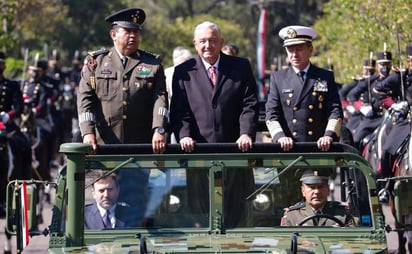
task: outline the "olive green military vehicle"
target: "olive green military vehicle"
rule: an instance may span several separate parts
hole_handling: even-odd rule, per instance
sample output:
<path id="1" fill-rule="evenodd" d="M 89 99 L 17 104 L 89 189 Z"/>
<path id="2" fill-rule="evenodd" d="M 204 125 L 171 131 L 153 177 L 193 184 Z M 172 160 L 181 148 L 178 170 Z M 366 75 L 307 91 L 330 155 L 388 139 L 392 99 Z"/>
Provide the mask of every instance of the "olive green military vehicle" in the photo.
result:
<path id="1" fill-rule="evenodd" d="M 350 147 L 342 144 L 334 144 L 329 152 L 320 152 L 314 143 L 299 143 L 291 152 L 283 152 L 277 144 L 257 144 L 248 152 L 240 152 L 235 144 L 199 144 L 194 152 L 189 154 L 182 152 L 177 145 L 170 145 L 164 155 L 154 155 L 150 145 L 108 145 L 100 146 L 97 154 L 90 154 L 90 146 L 79 143 L 67 143 L 60 146 L 60 151 L 66 154 L 66 164 L 61 168 L 57 181 L 49 184 L 57 190 L 50 226 L 41 232 L 49 234 L 49 253 L 344 253 L 387 253 L 384 218 L 378 201 L 377 184 L 369 164 Z M 332 170 L 329 200 L 348 209 L 355 219 L 356 226 L 347 226 L 331 215 L 320 215 L 336 222 L 331 226 L 306 226 L 305 221 L 317 219 L 315 215 L 305 219 L 293 226 L 280 226 L 285 209 L 302 200 L 300 177 L 303 169 Z M 116 205 L 129 211 L 125 219 L 132 222 L 121 227 L 114 226 L 107 229 L 85 229 L 85 207 L 92 205 L 94 201 L 92 197 L 93 186 L 99 179 L 93 178 L 93 171 L 105 171 L 104 176 L 116 173 L 119 177 L 120 194 Z M 33 242 L 37 237 L 43 237 L 39 232 L 34 209 L 38 195 L 35 188 L 44 183 L 36 181 L 14 181 L 8 185 L 7 230 L 16 235 L 18 250 L 23 250 L 30 236 Z M 238 190 L 245 183 L 228 183 L 226 177 L 232 173 L 242 171 L 252 172 L 253 187 L 246 197 L 239 199 L 239 206 L 228 197 L 232 188 Z M 194 196 L 196 185 L 188 184 L 193 172 L 203 172 L 206 180 L 198 185 L 207 186 L 202 196 Z M 194 203 L 206 204 L 206 209 L 195 209 Z M 238 212 L 230 206 L 242 207 Z"/>

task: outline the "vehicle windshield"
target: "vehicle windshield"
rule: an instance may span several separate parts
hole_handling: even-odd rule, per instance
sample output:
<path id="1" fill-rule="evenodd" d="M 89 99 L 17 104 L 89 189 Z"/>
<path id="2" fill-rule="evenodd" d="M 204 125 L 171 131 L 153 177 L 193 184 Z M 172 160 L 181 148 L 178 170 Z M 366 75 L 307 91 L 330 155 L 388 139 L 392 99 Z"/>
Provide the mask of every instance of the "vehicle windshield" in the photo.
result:
<path id="1" fill-rule="evenodd" d="M 229 156 L 221 154 L 209 154 L 208 156 L 198 155 L 163 156 L 160 161 L 148 156 L 115 156 L 109 157 L 99 156 L 89 157 L 85 171 L 86 180 L 85 201 L 85 230 L 136 228 L 222 228 L 228 229 L 237 228 L 258 227 L 315 226 L 312 219 L 302 223 L 304 218 L 316 214 L 312 209 L 309 215 L 302 212 L 299 218 L 287 225 L 284 221 L 296 215 L 291 213 L 284 216 L 286 211 L 303 209 L 307 206 L 302 187 L 302 173 L 311 166 L 305 158 L 298 159 L 300 154 L 277 160 L 272 154 L 254 155 L 233 154 Z M 352 167 L 330 167 L 328 163 L 316 166 L 316 173 L 328 172 L 327 187 L 327 205 L 322 205 L 324 216 L 337 217 L 341 222 L 343 217 L 335 216 L 326 206 L 347 211 L 353 218 L 354 223 L 348 224 L 344 221 L 345 227 L 355 226 L 368 227 L 372 226 L 371 209 L 368 195 L 369 189 L 363 173 L 360 169 Z M 323 219 L 332 221 L 321 226 L 343 226 L 329 218 Z M 116 176 L 114 184 L 107 183 L 112 174 Z M 106 223 L 105 214 L 108 209 L 111 215 Z M 337 159 L 332 157 L 331 162 Z"/>

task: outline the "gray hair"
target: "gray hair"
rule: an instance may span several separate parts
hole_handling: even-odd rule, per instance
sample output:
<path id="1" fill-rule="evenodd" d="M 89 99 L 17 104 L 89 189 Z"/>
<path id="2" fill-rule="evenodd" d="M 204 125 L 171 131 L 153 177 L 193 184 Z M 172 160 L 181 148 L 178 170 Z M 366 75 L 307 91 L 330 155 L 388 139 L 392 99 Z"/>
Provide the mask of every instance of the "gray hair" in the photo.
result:
<path id="1" fill-rule="evenodd" d="M 179 47 L 174 48 L 173 53 L 173 65 L 177 65 L 180 64 L 189 59 L 192 57 L 192 52 L 191 54 L 190 50 L 189 50 L 182 46 L 177 46 Z"/>
<path id="2" fill-rule="evenodd" d="M 222 35 L 220 29 L 218 25 L 212 22 L 208 21 L 205 21 L 197 25 L 194 31 L 194 39 L 196 39 L 196 35 L 198 31 L 209 28 L 210 29 L 215 30 L 219 35 L 220 36 Z"/>

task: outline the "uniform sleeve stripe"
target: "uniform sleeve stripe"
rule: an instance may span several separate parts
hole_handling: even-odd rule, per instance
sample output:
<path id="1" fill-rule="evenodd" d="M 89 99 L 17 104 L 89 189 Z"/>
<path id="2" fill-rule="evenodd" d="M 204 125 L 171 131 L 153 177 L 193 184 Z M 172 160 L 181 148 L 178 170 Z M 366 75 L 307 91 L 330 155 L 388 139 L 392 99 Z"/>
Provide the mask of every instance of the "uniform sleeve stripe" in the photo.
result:
<path id="1" fill-rule="evenodd" d="M 86 112 L 79 114 L 78 119 L 79 117 L 79 123 L 88 122 L 95 122 L 95 117 L 93 113 L 89 112 Z"/>
<path id="2" fill-rule="evenodd" d="M 338 119 L 329 119 L 326 129 L 326 131 L 330 131 L 335 132 L 338 137 L 340 136 L 341 128 L 342 124 L 342 121 L 339 117 Z"/>
<path id="3" fill-rule="evenodd" d="M 283 130 L 279 122 L 277 121 L 266 121 L 266 124 L 270 134 L 272 138 L 278 134 L 281 133 L 283 133 Z"/>
<path id="4" fill-rule="evenodd" d="M 169 110 L 165 107 L 159 107 L 158 111 L 158 115 L 166 117 L 169 117 Z"/>

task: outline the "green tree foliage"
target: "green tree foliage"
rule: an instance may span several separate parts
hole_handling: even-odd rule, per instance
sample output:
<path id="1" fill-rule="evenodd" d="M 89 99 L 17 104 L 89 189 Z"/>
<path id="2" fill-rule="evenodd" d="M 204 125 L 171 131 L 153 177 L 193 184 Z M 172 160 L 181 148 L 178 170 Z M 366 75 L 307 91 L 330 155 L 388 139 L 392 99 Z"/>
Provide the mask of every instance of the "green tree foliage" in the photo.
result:
<path id="1" fill-rule="evenodd" d="M 404 56 L 405 45 L 412 42 L 412 33 L 410 29 L 412 22 L 410 18 L 410 8 L 412 0 L 392 1 L 394 0 L 332 0 L 324 6 L 324 15 L 316 22 L 314 26 L 320 36 L 319 40 L 315 42 L 315 51 L 317 55 L 314 59 L 320 65 L 327 65 L 327 58 L 334 65 L 336 79 L 344 83 L 349 82 L 352 76 L 360 74 L 362 63 L 362 59 L 369 59 L 371 50 L 375 54 L 384 50 L 384 44 L 386 44 L 387 50 L 392 52 L 394 65 L 398 65 L 400 61 L 404 66 L 406 57 Z M 401 51 L 401 55 L 399 58 L 398 49 L 398 43 L 397 38 L 399 38 L 399 46 Z"/>

